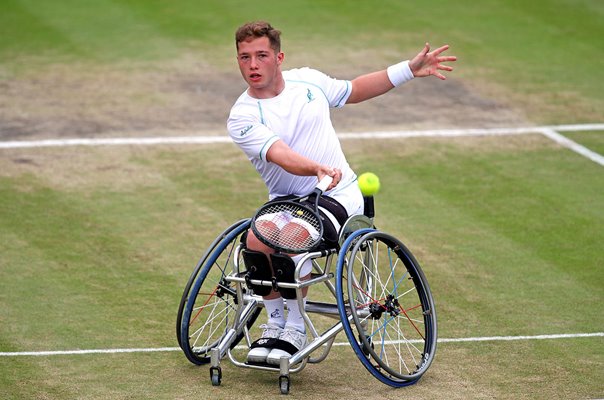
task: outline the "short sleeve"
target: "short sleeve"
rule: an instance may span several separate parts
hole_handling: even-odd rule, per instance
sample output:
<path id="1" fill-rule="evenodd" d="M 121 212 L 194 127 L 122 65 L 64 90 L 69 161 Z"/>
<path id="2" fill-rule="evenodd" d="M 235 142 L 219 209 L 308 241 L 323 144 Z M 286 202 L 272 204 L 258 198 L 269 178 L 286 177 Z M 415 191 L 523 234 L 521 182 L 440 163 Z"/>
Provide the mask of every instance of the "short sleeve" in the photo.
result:
<path id="1" fill-rule="evenodd" d="M 227 127 L 229 134 L 232 139 L 244 152 L 250 160 L 256 158 L 266 162 L 266 155 L 272 144 L 279 140 L 279 137 L 257 119 L 248 115 L 242 115 L 232 111 L 227 123 Z"/>
<path id="2" fill-rule="evenodd" d="M 330 107 L 337 108 L 343 107 L 351 94 L 352 88 L 351 82 L 348 80 L 335 79 L 320 71 L 309 68 L 303 68 L 291 71 L 302 81 L 314 84 L 320 88 L 327 99 Z M 293 80 L 297 79 L 292 77 Z"/>
<path id="3" fill-rule="evenodd" d="M 333 78 L 323 74 L 324 90 L 329 101 L 331 107 L 339 108 L 344 106 L 348 99 L 351 94 L 352 89 L 351 82 L 347 80 L 341 80 Z"/>

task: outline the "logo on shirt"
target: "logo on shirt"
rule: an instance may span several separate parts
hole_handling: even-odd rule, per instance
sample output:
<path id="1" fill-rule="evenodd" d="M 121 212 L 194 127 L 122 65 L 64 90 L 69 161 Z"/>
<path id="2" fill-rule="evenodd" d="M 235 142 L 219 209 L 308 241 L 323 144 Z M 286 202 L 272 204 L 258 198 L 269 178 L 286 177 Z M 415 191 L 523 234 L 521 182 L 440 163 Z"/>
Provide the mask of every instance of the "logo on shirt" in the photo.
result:
<path id="1" fill-rule="evenodd" d="M 309 103 L 315 99 L 314 95 L 313 94 L 309 88 L 307 88 L 307 95 L 308 103 Z"/>
<path id="2" fill-rule="evenodd" d="M 246 126 L 244 129 L 243 128 L 240 132 L 240 136 L 244 136 L 251 130 L 253 126 L 251 125 Z"/>

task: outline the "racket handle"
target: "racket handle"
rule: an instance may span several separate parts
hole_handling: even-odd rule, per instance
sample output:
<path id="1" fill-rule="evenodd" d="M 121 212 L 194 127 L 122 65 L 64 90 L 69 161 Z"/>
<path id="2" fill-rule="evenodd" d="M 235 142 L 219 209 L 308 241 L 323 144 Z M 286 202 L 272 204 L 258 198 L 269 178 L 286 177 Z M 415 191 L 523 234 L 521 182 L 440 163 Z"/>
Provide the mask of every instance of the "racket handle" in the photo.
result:
<path id="1" fill-rule="evenodd" d="M 317 185 L 316 188 L 317 189 L 321 191 L 321 193 L 325 192 L 326 190 L 332 182 L 334 178 L 326 174 Z"/>

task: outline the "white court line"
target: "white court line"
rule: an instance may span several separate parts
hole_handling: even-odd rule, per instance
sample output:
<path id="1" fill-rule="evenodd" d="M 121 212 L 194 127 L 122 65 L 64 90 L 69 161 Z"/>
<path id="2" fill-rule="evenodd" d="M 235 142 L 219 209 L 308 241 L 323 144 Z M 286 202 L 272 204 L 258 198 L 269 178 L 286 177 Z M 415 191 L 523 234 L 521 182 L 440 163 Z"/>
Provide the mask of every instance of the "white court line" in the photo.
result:
<path id="1" fill-rule="evenodd" d="M 604 130 L 604 124 L 582 124 L 578 125 L 564 125 L 509 128 L 463 129 L 433 130 L 387 131 L 356 133 L 342 133 L 337 135 L 341 140 L 353 139 L 376 139 L 426 137 L 487 136 L 533 134 L 543 134 L 547 131 L 585 131 Z M 232 143 L 231 137 L 225 136 L 188 136 L 132 138 L 95 138 L 55 139 L 28 141 L 0 141 L 0 149 L 43 147 L 86 146 L 127 145 L 191 144 L 203 144 Z"/>
<path id="2" fill-rule="evenodd" d="M 0 352 L 0 357 L 35 356 L 77 355 L 102 354 L 138 353 L 182 351 L 177 347 L 162 347 L 158 348 L 138 348 L 106 349 L 75 350 L 53 351 L 10 352 Z M 437 340 L 438 343 L 483 342 L 504 341 L 550 340 L 563 339 L 583 338 L 604 337 L 604 332 L 598 332 L 594 333 L 557 334 L 526 336 L 501 336 L 479 337 L 455 338 L 442 338 Z M 332 344 L 334 346 L 349 346 L 350 342 L 340 342 Z M 410 341 L 415 343 L 420 341 Z"/>
<path id="3" fill-rule="evenodd" d="M 158 348 L 132 348 L 110 349 L 99 349 L 77 350 L 42 351 L 16 352 L 0 352 L 0 357 L 34 356 L 46 356 L 69 355 L 107 354 L 132 353 L 164 352 L 168 352 L 181 350 L 180 348 L 174 347 L 160 347 Z"/>
<path id="4" fill-rule="evenodd" d="M 179 137 L 158 137 L 136 138 L 93 138 L 63 139 L 54 139 L 31 141 L 10 141 L 0 142 L 0 149 L 28 148 L 49 147 L 86 146 L 126 145 L 150 145 L 173 144 L 203 144 L 226 143 L 232 142 L 230 138 L 225 136 L 181 136 Z"/>
<path id="5" fill-rule="evenodd" d="M 557 132 L 568 131 L 585 131 L 604 130 L 604 124 L 578 124 L 574 125 L 561 125 L 513 128 L 461 129 L 437 130 L 387 131 L 356 133 L 342 133 L 337 135 L 341 140 L 354 139 L 384 139 L 422 137 L 500 136 L 507 135 L 541 134 L 563 146 L 599 164 L 604 166 L 604 157 L 569 139 Z M 193 144 L 213 144 L 232 143 L 231 137 L 223 136 L 177 136 L 172 137 L 122 138 L 100 138 L 54 139 L 30 141 L 0 141 L 0 149 L 30 148 L 49 147 L 127 145 Z"/>
<path id="6" fill-rule="evenodd" d="M 562 146 L 568 148 L 573 151 L 583 156 L 600 165 L 604 166 L 604 157 L 598 153 L 594 152 L 583 146 L 571 140 L 552 129 L 545 128 L 540 132 L 547 137 L 553 140 Z"/>
<path id="7" fill-rule="evenodd" d="M 559 131 L 587 131 L 600 130 L 604 130 L 604 124 L 570 124 L 568 125 L 559 125 L 549 126 L 543 127 Z"/>

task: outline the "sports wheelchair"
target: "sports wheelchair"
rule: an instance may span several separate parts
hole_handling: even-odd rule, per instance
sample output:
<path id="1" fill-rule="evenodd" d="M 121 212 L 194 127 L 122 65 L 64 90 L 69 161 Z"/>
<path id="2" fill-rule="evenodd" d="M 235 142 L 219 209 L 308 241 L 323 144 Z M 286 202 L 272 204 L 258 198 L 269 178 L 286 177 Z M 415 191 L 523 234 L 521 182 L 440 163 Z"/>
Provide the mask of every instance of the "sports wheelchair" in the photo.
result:
<path id="1" fill-rule="evenodd" d="M 431 365 L 435 355 L 437 340 L 437 320 L 433 298 L 426 278 L 418 262 L 404 244 L 394 237 L 377 229 L 374 225 L 373 197 L 365 197 L 365 214 L 350 217 L 340 230 L 338 245 L 307 252 L 297 263 L 292 281 L 284 282 L 276 280 L 251 280 L 241 254 L 245 244 L 245 236 L 252 223 L 252 218 L 239 220 L 222 232 L 211 244 L 194 269 L 185 287 L 178 310 L 176 328 L 178 343 L 189 361 L 197 365 L 210 364 L 211 385 L 220 386 L 222 378 L 221 361 L 227 357 L 235 366 L 279 373 L 279 387 L 282 395 L 290 392 L 290 374 L 299 372 L 309 363 L 318 363 L 326 358 L 338 334 L 343 330 L 356 355 L 366 369 L 378 380 L 391 387 L 403 387 L 416 383 Z M 252 342 L 251 332 L 263 306 L 263 298 L 254 293 L 254 285 L 293 289 L 297 299 L 285 301 L 298 301 L 307 327 L 308 340 L 306 346 L 290 357 L 282 357 L 278 366 L 247 363 L 245 356 Z M 312 259 L 313 271 L 309 280 L 300 280 L 300 270 L 303 263 Z M 306 306 L 302 300 L 302 288 L 316 286 L 309 291 Z M 314 323 L 310 315 L 321 315 L 322 327 Z M 316 291 L 322 298 L 315 300 L 313 295 Z"/>

